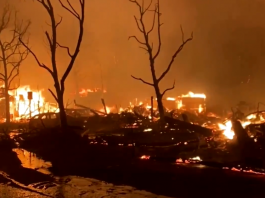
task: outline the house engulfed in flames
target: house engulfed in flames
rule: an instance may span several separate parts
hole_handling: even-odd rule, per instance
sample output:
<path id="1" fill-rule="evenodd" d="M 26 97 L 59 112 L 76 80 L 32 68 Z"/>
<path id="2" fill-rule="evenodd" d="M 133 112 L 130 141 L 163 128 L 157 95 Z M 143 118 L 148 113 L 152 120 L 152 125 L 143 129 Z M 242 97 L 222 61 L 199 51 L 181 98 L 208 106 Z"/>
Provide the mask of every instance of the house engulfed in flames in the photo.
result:
<path id="1" fill-rule="evenodd" d="M 176 98 L 169 97 L 164 101 L 164 105 L 171 108 L 175 105 L 176 108 L 190 111 L 196 111 L 200 113 L 205 112 L 206 110 L 206 95 L 204 94 L 196 94 L 192 92 L 187 93 L 189 94 L 179 96 Z"/>
<path id="2" fill-rule="evenodd" d="M 26 119 L 31 117 L 40 113 L 53 112 L 58 112 L 57 104 L 45 102 L 45 98 L 42 95 L 42 90 L 36 91 L 31 90 L 29 86 L 24 86 L 15 90 L 9 91 L 10 107 L 11 120 L 16 121 L 14 120 L 19 120 L 24 118 Z M 5 98 L 3 94 L 1 94 L 1 111 L 5 113 L 4 103 L 5 105 Z M 4 93 L 4 88 L 1 88 L 2 92 L 0 93 Z M 3 115 L 5 114 L 0 114 Z M 6 116 L 1 116 L 4 117 Z"/>

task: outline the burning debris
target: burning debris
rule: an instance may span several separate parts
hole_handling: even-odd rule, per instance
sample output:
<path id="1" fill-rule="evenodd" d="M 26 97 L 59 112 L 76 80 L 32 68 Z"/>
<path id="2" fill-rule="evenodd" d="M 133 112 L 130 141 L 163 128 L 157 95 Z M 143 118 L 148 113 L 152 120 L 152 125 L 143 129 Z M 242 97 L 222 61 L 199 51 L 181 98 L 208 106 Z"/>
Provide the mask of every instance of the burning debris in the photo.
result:
<path id="1" fill-rule="evenodd" d="M 10 108 L 11 120 L 16 121 L 18 121 L 22 119 L 27 119 L 32 117 L 41 113 L 54 112 L 58 112 L 57 104 L 53 103 L 46 102 L 45 99 L 42 94 L 42 90 L 35 91 L 31 90 L 29 86 L 25 86 L 18 88 L 15 90 L 9 91 L 10 99 Z M 1 100 L 1 102 L 5 100 L 4 96 Z"/>
<path id="2" fill-rule="evenodd" d="M 87 97 L 89 93 L 106 93 L 107 91 L 106 90 L 101 88 L 87 89 L 82 88 L 80 92 L 79 90 L 79 96 L 82 97 Z"/>

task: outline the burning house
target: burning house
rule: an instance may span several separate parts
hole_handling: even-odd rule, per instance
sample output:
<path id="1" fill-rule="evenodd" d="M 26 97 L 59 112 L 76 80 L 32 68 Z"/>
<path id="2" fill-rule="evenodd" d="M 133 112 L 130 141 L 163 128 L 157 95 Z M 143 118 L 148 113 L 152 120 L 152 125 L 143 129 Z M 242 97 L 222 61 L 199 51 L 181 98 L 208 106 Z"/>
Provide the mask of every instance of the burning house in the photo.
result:
<path id="1" fill-rule="evenodd" d="M 44 97 L 42 95 L 42 90 L 36 91 L 31 90 L 29 86 L 24 86 L 15 90 L 9 91 L 10 107 L 10 112 L 11 120 L 15 121 L 23 118 L 26 119 L 31 117 L 40 113 L 51 112 L 55 112 L 59 111 L 57 107 L 57 104 L 53 103 L 46 102 Z M 5 118 L 5 101 L 4 88 L 0 88 L 0 104 L 1 118 Z"/>
<path id="2" fill-rule="evenodd" d="M 204 94 L 196 94 L 192 92 L 187 93 L 189 94 L 183 95 L 178 97 L 177 101 L 178 105 L 178 109 L 183 109 L 192 111 L 196 111 L 200 113 L 206 111 L 206 105 L 205 101 L 206 99 L 206 95 Z"/>
<path id="3" fill-rule="evenodd" d="M 190 111 L 195 111 L 200 113 L 206 111 L 206 95 L 204 94 L 196 94 L 192 92 L 187 93 L 189 94 L 178 96 L 177 98 L 171 97 L 166 98 L 163 102 L 164 106 L 169 109 L 180 109 Z"/>
<path id="4" fill-rule="evenodd" d="M 101 109 L 100 111 L 104 112 L 105 111 L 103 107 L 102 100 L 102 99 L 106 97 L 107 90 L 106 92 L 106 90 L 102 88 L 86 89 L 85 90 L 84 88 L 80 90 L 78 96 L 78 103 L 82 104 L 86 106 L 90 107 L 94 109 Z M 110 110 L 109 107 L 106 107 L 107 112 L 109 113 Z"/>

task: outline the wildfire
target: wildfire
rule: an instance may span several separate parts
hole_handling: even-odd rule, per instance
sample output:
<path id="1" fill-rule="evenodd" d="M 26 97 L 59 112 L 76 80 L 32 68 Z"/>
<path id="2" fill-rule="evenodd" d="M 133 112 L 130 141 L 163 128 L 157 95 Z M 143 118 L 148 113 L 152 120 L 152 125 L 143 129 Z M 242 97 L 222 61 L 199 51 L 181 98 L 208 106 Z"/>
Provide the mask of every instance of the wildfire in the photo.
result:
<path id="1" fill-rule="evenodd" d="M 200 114 L 203 110 L 203 108 L 201 104 L 200 103 L 198 111 Z"/>
<path id="2" fill-rule="evenodd" d="M 106 90 L 104 89 L 102 90 L 101 88 L 87 89 L 82 88 L 80 92 L 79 90 L 79 95 L 82 97 L 86 97 L 88 93 L 94 93 L 99 92 L 106 93 Z"/>
<path id="3" fill-rule="evenodd" d="M 166 98 L 166 100 L 173 101 L 177 100 L 176 99 L 171 97 L 167 97 L 169 98 Z"/>
<path id="4" fill-rule="evenodd" d="M 42 90 L 38 91 L 32 91 L 29 86 L 23 86 L 13 91 L 9 91 L 9 95 L 13 96 L 14 100 L 10 101 L 10 112 L 13 116 L 15 120 L 19 119 L 23 117 L 28 118 L 28 117 L 36 115 L 40 113 L 51 112 L 57 112 L 59 111 L 57 107 L 52 106 L 51 103 L 47 103 L 46 104 L 45 99 L 42 95 Z"/>
<path id="5" fill-rule="evenodd" d="M 106 108 L 107 114 L 111 113 L 111 112 L 113 108 L 114 107 L 110 107 L 106 106 Z M 103 108 L 100 109 L 101 112 L 105 112 L 105 109 Z"/>
<path id="6" fill-rule="evenodd" d="M 235 134 L 232 128 L 232 123 L 230 120 L 228 121 L 223 124 L 219 123 L 218 125 L 220 130 L 223 130 L 223 136 L 224 134 L 227 138 L 232 140 Z M 252 122 L 249 121 L 244 121 L 246 122 L 241 121 L 241 123 L 243 127 L 244 128 Z"/>
<path id="7" fill-rule="evenodd" d="M 185 108 L 189 108 L 196 109 L 199 113 L 203 113 L 201 112 L 205 111 L 205 106 L 202 104 L 196 102 L 194 103 L 196 107 L 192 106 L 194 107 L 187 107 L 185 104 L 184 98 L 192 98 L 197 99 L 195 98 L 202 99 L 206 99 L 206 95 L 201 93 L 197 94 L 198 93 L 188 92 L 188 94 L 179 96 L 177 102 L 177 107 L 178 109 Z"/>
<path id="8" fill-rule="evenodd" d="M 192 92 L 188 92 L 188 94 L 184 95 L 183 95 L 180 97 L 187 98 L 187 97 L 194 98 L 206 98 L 206 95 L 204 94 L 196 94 Z"/>

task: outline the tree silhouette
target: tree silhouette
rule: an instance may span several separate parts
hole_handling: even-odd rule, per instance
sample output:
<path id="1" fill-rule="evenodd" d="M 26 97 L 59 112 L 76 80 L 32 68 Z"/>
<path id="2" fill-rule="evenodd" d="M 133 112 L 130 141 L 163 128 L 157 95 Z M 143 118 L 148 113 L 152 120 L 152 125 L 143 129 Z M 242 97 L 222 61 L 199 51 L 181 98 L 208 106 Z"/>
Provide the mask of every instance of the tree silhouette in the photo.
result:
<path id="1" fill-rule="evenodd" d="M 183 48 L 187 43 L 193 39 L 193 32 L 188 39 L 184 39 L 184 32 L 181 26 L 182 40 L 182 44 L 178 48 L 173 54 L 172 57 L 163 73 L 158 77 L 155 70 L 155 63 L 160 53 L 162 44 L 161 31 L 161 27 L 163 24 L 161 23 L 160 2 L 161 1 L 157 0 L 153 11 L 149 9 L 153 5 L 153 1 L 151 0 L 147 7 L 144 6 L 144 0 L 142 0 L 142 5 L 136 0 L 128 0 L 133 3 L 137 6 L 139 13 L 139 18 L 134 16 L 135 21 L 138 29 L 142 35 L 144 41 L 135 36 L 130 36 L 129 39 L 135 39 L 138 43 L 140 48 L 146 51 L 149 57 L 149 64 L 151 72 L 153 83 L 148 82 L 140 78 L 133 76 L 131 77 L 142 82 L 150 86 L 154 87 L 157 99 L 158 108 L 161 120 L 165 119 L 164 118 L 164 110 L 163 106 L 162 99 L 165 93 L 170 90 L 174 89 L 175 85 L 175 80 L 173 83 L 172 87 L 166 89 L 161 93 L 159 86 L 159 84 L 163 78 L 167 75 L 171 68 L 177 55 L 181 52 Z M 153 18 L 150 30 L 148 30 L 144 21 L 144 17 L 147 12 L 153 12 Z M 156 31 L 158 41 L 158 45 L 157 50 L 154 50 L 153 42 L 150 39 L 150 34 L 154 31 Z"/>
<path id="2" fill-rule="evenodd" d="M 46 70 L 51 76 L 53 78 L 56 95 L 50 88 L 49 90 L 55 99 L 58 104 L 60 111 L 60 116 L 61 126 L 64 131 L 67 127 L 67 119 L 65 111 L 64 102 L 65 80 L 66 80 L 74 65 L 77 57 L 79 53 L 83 37 L 84 31 L 85 9 L 85 0 L 77 0 L 80 7 L 80 14 L 74 7 L 69 0 L 65 1 L 68 3 L 64 3 L 60 0 L 56 0 L 60 3 L 61 7 L 74 17 L 78 21 L 79 27 L 79 35 L 76 44 L 75 48 L 72 54 L 69 47 L 60 44 L 58 40 L 58 28 L 61 23 L 63 19 L 61 16 L 59 21 L 56 21 L 54 7 L 51 0 L 37 0 L 42 6 L 46 11 L 49 16 L 50 20 L 51 34 L 47 31 L 45 31 L 45 35 L 48 40 L 51 58 L 51 68 L 46 64 L 41 62 L 37 56 L 29 46 L 22 41 L 23 45 L 28 49 L 35 59 L 38 65 Z M 59 79 L 57 64 L 56 59 L 57 55 L 58 47 L 66 50 L 67 53 L 70 58 L 70 60 L 63 74 L 61 79 Z"/>
<path id="3" fill-rule="evenodd" d="M 4 90 L 6 113 L 6 123 L 10 123 L 10 100 L 9 91 L 18 88 L 13 85 L 14 79 L 19 78 L 19 73 L 20 67 L 22 63 L 27 57 L 29 52 L 27 48 L 24 47 L 20 40 L 24 40 L 24 43 L 27 43 L 28 39 L 25 36 L 29 26 L 30 26 L 30 22 L 19 21 L 17 16 L 17 12 L 13 9 L 7 4 L 6 4 L 2 11 L 2 15 L 0 21 L 0 63 L 2 63 L 2 67 L 0 71 L 0 78 L 4 83 Z"/>

